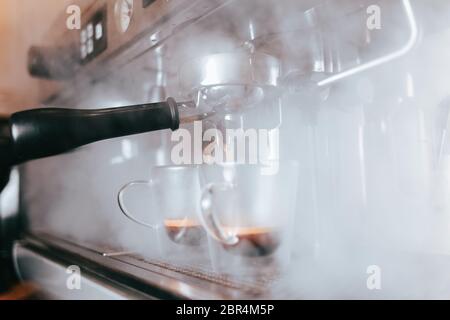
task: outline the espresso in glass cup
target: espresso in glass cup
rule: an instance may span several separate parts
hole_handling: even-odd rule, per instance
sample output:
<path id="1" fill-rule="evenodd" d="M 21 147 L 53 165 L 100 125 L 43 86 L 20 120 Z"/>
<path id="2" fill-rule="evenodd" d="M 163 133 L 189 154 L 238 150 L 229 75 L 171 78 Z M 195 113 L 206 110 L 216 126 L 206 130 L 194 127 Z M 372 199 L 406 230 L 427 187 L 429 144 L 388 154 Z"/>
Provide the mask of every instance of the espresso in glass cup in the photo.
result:
<path id="1" fill-rule="evenodd" d="M 184 246 L 199 246 L 206 241 L 206 234 L 198 218 L 198 214 L 200 207 L 198 202 L 201 192 L 200 187 L 198 166 L 162 166 L 160 167 L 154 167 L 151 171 L 151 179 L 146 181 L 137 181 L 129 183 L 121 189 L 118 195 L 119 206 L 126 217 L 139 224 L 157 230 L 164 229 L 165 234 L 173 243 Z M 138 217 L 129 210 L 126 204 L 127 193 L 131 193 L 133 189 L 145 189 L 144 196 L 148 197 L 151 203 L 149 208 L 143 208 L 148 217 Z"/>
<path id="2" fill-rule="evenodd" d="M 205 236 L 205 232 L 203 228 L 198 221 L 194 219 L 190 220 L 186 219 L 175 219 L 169 218 L 164 221 L 164 228 L 167 235 L 174 243 L 192 246 L 196 246 L 200 245 Z"/>
<path id="3" fill-rule="evenodd" d="M 263 264 L 279 267 L 287 266 L 290 260 L 293 225 L 296 202 L 298 175 L 298 166 L 296 162 L 277 162 L 258 165 L 252 165 L 229 163 L 210 165 L 203 165 L 200 170 L 200 179 L 202 186 L 200 221 L 210 237 L 210 253 L 213 263 L 218 269 L 240 273 L 252 266 L 258 261 Z"/>

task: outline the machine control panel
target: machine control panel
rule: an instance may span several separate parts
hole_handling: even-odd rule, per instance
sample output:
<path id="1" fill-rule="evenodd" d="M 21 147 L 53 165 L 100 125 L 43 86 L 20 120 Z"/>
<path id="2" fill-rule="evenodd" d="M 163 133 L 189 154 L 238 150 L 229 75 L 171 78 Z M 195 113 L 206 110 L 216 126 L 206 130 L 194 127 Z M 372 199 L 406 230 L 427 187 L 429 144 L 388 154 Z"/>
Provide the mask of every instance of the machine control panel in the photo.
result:
<path id="1" fill-rule="evenodd" d="M 107 20 L 106 7 L 101 10 L 95 13 L 83 26 L 80 32 L 80 55 L 81 63 L 83 64 L 87 63 L 103 52 L 107 49 Z"/>

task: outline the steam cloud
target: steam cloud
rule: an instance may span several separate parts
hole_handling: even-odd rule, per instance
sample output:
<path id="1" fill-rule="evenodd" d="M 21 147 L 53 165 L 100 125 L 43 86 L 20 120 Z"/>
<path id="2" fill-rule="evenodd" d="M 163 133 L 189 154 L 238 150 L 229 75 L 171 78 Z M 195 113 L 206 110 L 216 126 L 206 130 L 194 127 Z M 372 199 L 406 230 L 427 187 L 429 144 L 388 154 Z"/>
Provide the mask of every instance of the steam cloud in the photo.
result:
<path id="1" fill-rule="evenodd" d="M 450 29 L 447 21 L 450 8 L 448 1 L 411 1 L 423 32 L 419 45 L 406 57 L 371 71 L 345 80 L 324 90 L 316 90 L 310 81 L 327 73 L 335 73 L 393 50 L 406 40 L 408 31 L 399 1 L 376 1 L 381 7 L 382 29 L 367 32 L 365 8 L 373 3 L 354 1 L 264 1 L 235 1 L 190 27 L 170 41 L 180 50 L 164 53 L 160 58 L 167 74 L 166 93 L 178 93 L 176 72 L 180 65 L 202 55 L 232 51 L 245 40 L 255 40 L 255 48 L 278 57 L 283 63 L 283 76 L 293 75 L 294 89 L 286 87 L 282 101 L 281 160 L 295 159 L 300 163 L 299 187 L 292 245 L 293 255 L 290 267 L 272 287 L 273 297 L 298 298 L 449 298 L 450 291 L 450 153 L 439 152 L 449 141 L 444 139 L 450 123 L 443 120 L 450 106 L 441 103 L 449 96 L 450 64 Z M 52 233 L 84 243 L 101 243 L 136 251 L 150 258 L 167 257 L 166 248 L 159 239 L 162 232 L 138 227 L 120 214 L 115 199 L 117 192 L 127 181 L 149 179 L 152 165 L 171 163 L 168 133 L 130 138 L 135 152 L 130 159 L 124 156 L 122 140 L 99 144 L 62 157 L 37 162 L 25 168 L 33 179 L 24 181 L 32 228 Z M 134 62 L 126 73 L 119 70 L 104 83 L 93 87 L 76 107 L 110 105 L 118 102 L 137 103 L 149 100 L 142 92 L 152 87 L 155 53 L 150 52 Z M 138 215 L 157 219 L 157 213 L 151 211 L 152 204 L 145 192 L 130 200 Z M 377 265 L 381 271 L 381 290 L 367 289 L 368 266 Z M 188 249 L 175 249 L 181 263 L 190 264 Z M 119 155 L 124 159 L 112 164 L 111 159 Z M 209 254 L 205 251 L 196 253 L 195 257 Z M 149 65 L 149 69 L 140 68 L 142 64 Z"/>

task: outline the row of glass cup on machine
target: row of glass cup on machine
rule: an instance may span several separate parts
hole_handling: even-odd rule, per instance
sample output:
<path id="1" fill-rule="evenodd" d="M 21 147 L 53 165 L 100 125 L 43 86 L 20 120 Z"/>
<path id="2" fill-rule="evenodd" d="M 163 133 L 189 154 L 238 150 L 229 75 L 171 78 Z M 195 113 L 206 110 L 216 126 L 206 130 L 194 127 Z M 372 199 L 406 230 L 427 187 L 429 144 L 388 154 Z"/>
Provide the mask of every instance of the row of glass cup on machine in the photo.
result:
<path id="1" fill-rule="evenodd" d="M 206 165 L 161 166 L 152 168 L 150 180 L 132 182 L 123 187 L 118 195 L 118 201 L 121 209 L 125 216 L 137 223 L 153 229 L 163 230 L 168 241 L 187 252 L 191 249 L 206 247 L 210 255 L 224 257 L 228 266 L 232 260 L 272 261 L 279 267 L 286 266 L 290 257 L 298 178 L 298 165 L 295 161 L 284 162 L 274 161 L 267 164 L 245 164 L 229 163 Z M 150 206 L 145 212 L 153 217 L 136 216 L 126 204 L 130 194 L 137 192 L 138 188 L 145 191 L 145 197 Z M 155 222 L 154 215 L 159 215 Z"/>

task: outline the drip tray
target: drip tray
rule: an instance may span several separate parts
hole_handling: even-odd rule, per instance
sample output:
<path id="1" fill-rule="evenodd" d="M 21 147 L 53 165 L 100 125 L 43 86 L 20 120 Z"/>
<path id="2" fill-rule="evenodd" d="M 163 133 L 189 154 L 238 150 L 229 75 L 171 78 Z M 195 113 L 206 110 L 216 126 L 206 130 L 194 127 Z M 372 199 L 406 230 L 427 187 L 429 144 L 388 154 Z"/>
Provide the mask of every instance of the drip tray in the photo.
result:
<path id="1" fill-rule="evenodd" d="M 176 273 L 180 275 L 219 285 L 223 287 L 237 290 L 256 297 L 262 295 L 270 289 L 272 283 L 275 282 L 276 276 L 258 275 L 250 280 L 243 277 L 242 278 L 235 276 L 218 273 L 201 267 L 193 266 L 185 266 L 164 261 L 152 260 L 145 259 L 137 256 L 130 256 L 117 257 L 116 259 L 127 263 L 137 263 L 139 267 L 148 268 L 153 270 L 156 268 L 163 274 Z"/>
<path id="2" fill-rule="evenodd" d="M 270 289 L 276 282 L 278 278 L 275 270 L 261 268 L 258 274 L 251 277 L 231 275 L 215 272 L 204 258 L 192 259 L 197 263 L 187 265 L 180 261 L 145 258 L 138 254 L 126 251 L 122 248 L 111 248 L 105 245 L 88 243 L 82 244 L 76 244 L 69 239 L 64 239 L 46 234 L 41 234 L 26 237 L 20 244 L 38 253 L 58 260 L 67 265 L 78 265 L 83 271 L 102 279 L 106 286 L 110 283 L 118 283 L 127 288 L 141 292 L 153 298 L 196 299 L 270 299 Z"/>

